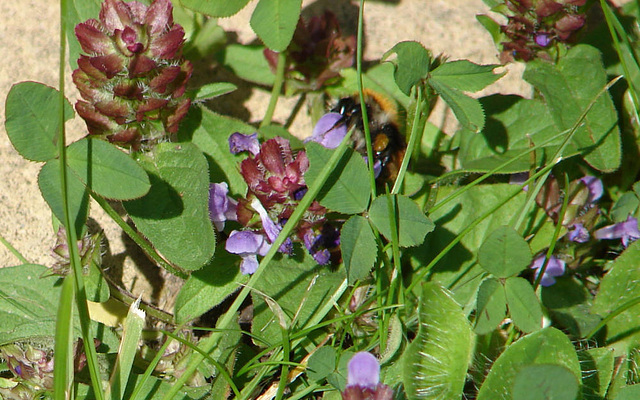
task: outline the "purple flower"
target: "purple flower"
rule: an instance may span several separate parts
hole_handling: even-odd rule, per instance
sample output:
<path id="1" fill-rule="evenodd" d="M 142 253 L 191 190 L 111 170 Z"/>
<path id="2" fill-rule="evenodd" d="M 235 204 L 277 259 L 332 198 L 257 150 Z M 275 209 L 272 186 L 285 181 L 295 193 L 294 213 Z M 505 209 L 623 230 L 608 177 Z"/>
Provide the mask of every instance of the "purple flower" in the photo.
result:
<path id="1" fill-rule="evenodd" d="M 343 115 L 339 113 L 332 113 L 334 112 L 326 114 L 320 118 L 314 128 L 311 136 L 305 139 L 305 142 L 313 141 L 319 143 L 326 148 L 333 149 L 337 148 L 347 133 L 347 129 L 346 124 L 342 123 L 344 119 Z"/>
<path id="2" fill-rule="evenodd" d="M 228 139 L 230 151 L 233 154 L 237 154 L 242 152 L 249 151 L 253 156 L 257 155 L 260 151 L 260 146 L 259 142 L 257 138 L 257 133 L 249 135 L 245 135 L 238 132 L 234 132 Z"/>
<path id="3" fill-rule="evenodd" d="M 328 264 L 331 259 L 331 249 L 337 249 L 340 243 L 340 233 L 336 228 L 329 224 L 325 223 L 320 230 L 320 233 L 316 235 L 313 229 L 309 229 L 304 233 L 303 240 L 306 248 L 318 264 L 323 265 Z"/>
<path id="4" fill-rule="evenodd" d="M 252 274 L 257 270 L 258 266 L 257 255 L 265 256 L 271 245 L 266 240 L 264 236 L 251 231 L 232 231 L 226 242 L 225 247 L 226 250 L 231 253 L 240 255 L 242 258 L 240 269 L 243 274 Z"/>
<path id="5" fill-rule="evenodd" d="M 572 225 L 568 233 L 568 239 L 575 242 L 580 243 L 584 243 L 588 241 L 590 237 L 588 230 L 584 227 L 582 223 L 577 223 Z"/>
<path id="6" fill-rule="evenodd" d="M 222 231 L 226 220 L 238 221 L 236 213 L 238 202 L 228 196 L 228 184 L 225 182 L 222 183 L 211 183 L 209 191 L 210 198 L 209 199 L 209 212 L 210 218 L 218 231 Z"/>
<path id="7" fill-rule="evenodd" d="M 375 399 L 376 400 L 391 400 L 393 397 L 393 392 L 390 387 L 379 382 L 380 368 L 378 361 L 371 353 L 365 352 L 357 352 L 351 359 L 348 364 L 348 369 L 347 384 L 345 390 L 342 394 L 343 400 Z"/>
<path id="8" fill-rule="evenodd" d="M 254 198 L 251 202 L 252 207 L 259 215 L 261 219 L 262 225 L 265 232 L 270 243 L 275 242 L 281 230 L 281 227 L 271 220 L 266 210 L 257 198 Z M 287 239 L 280 247 L 279 251 L 287 254 L 291 254 L 293 250 L 293 245 L 291 239 L 287 237 Z"/>
<path id="9" fill-rule="evenodd" d="M 602 182 L 599 178 L 592 176 L 587 175 L 579 180 L 588 188 L 589 194 L 587 202 L 591 204 L 595 203 L 598 199 L 600 199 L 603 193 L 603 186 Z"/>
<path id="10" fill-rule="evenodd" d="M 553 278 L 563 275 L 565 270 L 565 262 L 553 256 L 551 256 L 541 279 L 540 283 L 543 287 L 547 287 L 552 285 L 557 281 Z M 537 279 L 546 258 L 544 254 L 540 254 L 533 262 L 530 268 L 536 270 L 536 279 Z"/>
<path id="11" fill-rule="evenodd" d="M 543 32 L 539 32 L 534 35 L 534 40 L 536 44 L 542 47 L 547 47 L 551 42 L 551 36 L 547 33 Z"/>
<path id="12" fill-rule="evenodd" d="M 629 216 L 625 222 L 617 223 L 597 230 L 594 235 L 598 239 L 622 239 L 622 243 L 624 247 L 627 247 L 629 243 L 640 238 L 640 232 L 638 229 L 638 222 L 636 218 Z"/>

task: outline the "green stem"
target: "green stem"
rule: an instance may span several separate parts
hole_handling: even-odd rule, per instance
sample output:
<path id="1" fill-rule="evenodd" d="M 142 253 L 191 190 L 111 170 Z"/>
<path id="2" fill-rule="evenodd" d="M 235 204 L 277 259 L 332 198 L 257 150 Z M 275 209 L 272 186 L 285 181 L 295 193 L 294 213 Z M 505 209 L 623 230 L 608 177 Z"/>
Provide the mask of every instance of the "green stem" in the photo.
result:
<path id="1" fill-rule="evenodd" d="M 367 162 L 368 162 L 372 200 L 376 198 L 376 188 L 373 153 L 370 130 L 369 123 L 364 94 L 364 90 L 362 78 L 362 46 L 364 27 L 363 29 L 364 7 L 365 0 L 360 0 L 360 5 L 359 9 L 357 35 L 356 63 L 357 73 L 356 75 L 360 101 L 361 113 L 366 144 L 367 156 Z"/>
<path id="2" fill-rule="evenodd" d="M 77 234 L 75 230 L 75 221 L 71 218 L 72 212 L 68 197 L 68 178 L 67 174 L 65 118 L 65 95 L 64 97 L 66 42 L 66 24 L 65 20 L 68 5 L 66 0 L 60 0 L 60 40 L 59 73 L 59 133 L 57 145 L 60 157 L 60 169 L 62 200 L 64 207 L 64 223 L 66 230 L 69 254 L 76 286 L 76 298 L 85 352 L 91 380 L 96 400 L 104 400 L 104 395 L 99 370 L 96 351 L 94 344 L 94 336 L 91 328 L 82 266 L 77 247 Z"/>
<path id="3" fill-rule="evenodd" d="M 1 243 L 23 264 L 29 264 L 28 260 L 14 247 L 2 236 L 0 234 L 0 243 Z"/>
<path id="4" fill-rule="evenodd" d="M 260 128 L 270 125 L 274 114 L 275 110 L 284 82 L 284 76 L 286 64 L 286 55 L 283 51 L 278 54 L 278 60 L 276 70 L 276 74 L 272 90 L 270 99 L 267 110 L 263 119 L 260 125 Z"/>
<path id="5" fill-rule="evenodd" d="M 258 268 L 246 285 L 245 284 L 232 304 L 218 322 L 218 329 L 225 329 L 230 325 L 241 305 L 248 296 L 255 285 L 260 279 L 266 268 L 277 252 L 280 247 L 288 237 L 313 201 L 317 196 L 326 181 L 340 160 L 344 155 L 352 133 L 352 131 L 349 131 L 338 148 L 332 154 L 330 158 L 321 171 L 319 175 L 313 183 L 283 228 L 278 237 L 272 244 L 269 250 L 260 263 Z M 175 383 L 162 399 L 164 400 L 172 399 L 190 378 L 204 358 L 200 352 L 193 355 L 181 376 L 177 379 Z M 206 354 L 210 353 L 217 345 L 221 338 L 222 334 L 214 332 L 203 350 Z"/>
<path id="6" fill-rule="evenodd" d="M 115 209 L 102 197 L 91 191 L 91 196 L 111 218 L 144 252 L 150 258 L 157 264 L 171 273 L 183 279 L 188 278 L 188 274 L 182 270 L 172 265 L 162 258 L 152 246 L 134 229 L 124 221 Z"/>
<path id="7" fill-rule="evenodd" d="M 399 193 L 401 187 L 413 152 L 415 148 L 416 142 L 418 137 L 421 136 L 417 130 L 420 125 L 420 119 L 423 101 L 422 96 L 422 91 L 418 86 L 417 91 L 417 98 L 413 121 L 406 152 L 403 159 L 391 192 L 393 194 Z"/>

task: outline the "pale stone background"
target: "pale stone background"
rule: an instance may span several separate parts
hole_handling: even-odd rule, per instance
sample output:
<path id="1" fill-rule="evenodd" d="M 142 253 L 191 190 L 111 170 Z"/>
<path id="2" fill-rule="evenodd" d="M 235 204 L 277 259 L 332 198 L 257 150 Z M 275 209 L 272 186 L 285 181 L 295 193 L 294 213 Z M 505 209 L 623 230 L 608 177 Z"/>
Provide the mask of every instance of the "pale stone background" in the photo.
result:
<path id="1" fill-rule="evenodd" d="M 10 144 L 4 128 L 4 104 L 7 93 L 13 83 L 28 80 L 37 81 L 54 87 L 58 85 L 59 4 L 54 0 L 29 0 L 19 1 L 1 0 L 0 8 L 3 21 L 0 25 L 0 110 L 2 123 L 0 129 L 0 234 L 14 246 L 31 262 L 47 265 L 52 263 L 50 252 L 54 240 L 49 209 L 41 197 L 37 184 L 37 176 L 41 164 L 23 160 Z M 418 40 L 435 54 L 444 53 L 452 59 L 467 59 L 481 64 L 497 63 L 497 52 L 489 36 L 475 19 L 475 15 L 487 12 L 487 8 L 481 0 L 398 0 L 368 2 L 365 7 L 366 44 L 365 59 L 370 60 L 379 58 L 396 43 L 403 40 Z M 125 266 L 126 270 L 138 268 L 127 253 L 118 228 L 109 223 L 97 205 L 92 204 L 91 215 L 105 231 L 109 242 L 110 261 Z M 515 93 L 527 96 L 530 92 L 528 85 L 521 80 L 522 65 L 513 65 L 508 68 L 508 75 L 482 93 Z M 339 0 L 304 1 L 310 10 L 332 9 L 343 20 L 350 21 L 355 27 L 357 16 L 357 1 Z M 219 21 L 226 30 L 236 32 L 239 43 L 249 43 L 255 39 L 248 23 L 255 1 L 237 16 Z M 161 300 L 161 290 L 148 288 L 146 280 L 156 281 L 164 276 L 155 269 L 147 267 L 142 270 L 139 279 L 124 279 L 126 287 L 136 293 L 143 291 L 147 300 Z M 251 111 L 250 121 L 260 120 L 268 101 L 269 93 L 256 89 L 244 106 Z M 85 134 L 84 124 L 77 119 L 67 125 L 68 135 L 73 139 Z M 282 100 L 276 112 L 275 120 L 283 122 L 293 104 L 294 100 Z M 0 245 L 0 267 L 19 264 L 18 259 Z M 68 73 L 67 77 L 66 92 L 72 103 L 78 98 Z M 302 116 L 293 124 L 297 132 L 310 129 L 309 123 Z M 440 122 L 453 119 L 440 106 L 434 117 Z"/>

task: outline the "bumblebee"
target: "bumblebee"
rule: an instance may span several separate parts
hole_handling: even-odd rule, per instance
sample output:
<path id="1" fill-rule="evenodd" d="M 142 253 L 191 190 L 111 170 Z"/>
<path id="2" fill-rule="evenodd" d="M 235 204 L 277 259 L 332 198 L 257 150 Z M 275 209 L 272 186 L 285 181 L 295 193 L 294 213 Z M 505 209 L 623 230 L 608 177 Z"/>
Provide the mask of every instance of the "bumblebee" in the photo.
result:
<path id="1" fill-rule="evenodd" d="M 394 103 L 379 93 L 366 89 L 364 94 L 374 159 L 374 168 L 378 169 L 376 178 L 378 182 L 395 180 L 406 151 L 406 142 L 404 137 L 400 132 L 398 121 L 397 110 Z M 351 139 L 353 148 L 365 157 L 367 153 L 365 136 L 359 94 L 340 99 L 330 112 L 342 114 L 343 118 L 335 125 L 345 124 L 348 130 L 355 126 Z"/>

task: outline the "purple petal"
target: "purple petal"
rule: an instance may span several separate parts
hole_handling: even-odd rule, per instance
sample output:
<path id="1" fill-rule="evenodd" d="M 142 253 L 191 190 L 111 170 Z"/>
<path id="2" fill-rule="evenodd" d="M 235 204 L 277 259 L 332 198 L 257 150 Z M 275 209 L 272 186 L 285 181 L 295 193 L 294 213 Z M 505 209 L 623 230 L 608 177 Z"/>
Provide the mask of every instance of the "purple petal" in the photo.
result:
<path id="1" fill-rule="evenodd" d="M 228 252 L 242 256 L 260 254 L 264 252 L 265 238 L 263 235 L 250 231 L 232 231 L 225 244 L 225 248 Z"/>
<path id="2" fill-rule="evenodd" d="M 251 202 L 252 207 L 259 215 L 261 219 L 262 225 L 265 232 L 270 243 L 273 243 L 277 238 L 282 228 L 270 219 L 268 213 L 264 207 L 256 197 Z M 279 251 L 290 255 L 293 249 L 293 244 L 289 237 L 280 247 Z"/>
<path id="3" fill-rule="evenodd" d="M 338 113 L 328 113 L 321 117 L 314 128 L 312 135 L 305 140 L 305 142 L 314 141 L 319 143 L 326 148 L 333 149 L 338 147 L 347 132 L 346 124 L 340 123 L 343 119 L 343 115 Z"/>
<path id="4" fill-rule="evenodd" d="M 228 139 L 230 151 L 233 154 L 237 154 L 245 151 L 249 151 L 253 156 L 257 155 L 260 151 L 260 146 L 259 142 L 257 138 L 257 133 L 249 135 L 245 135 L 238 132 L 234 132 Z"/>
<path id="5" fill-rule="evenodd" d="M 587 188 L 589 192 L 588 201 L 589 203 L 593 203 L 600 199 L 603 193 L 603 186 L 602 182 L 599 178 L 592 176 L 586 176 L 580 179 L 580 180 Z"/>
<path id="6" fill-rule="evenodd" d="M 590 237 L 589 231 L 581 223 L 577 223 L 573 225 L 569 231 L 568 236 L 568 240 L 580 243 L 584 243 L 588 241 Z"/>
<path id="7" fill-rule="evenodd" d="M 538 32 L 540 33 L 535 34 L 534 39 L 537 45 L 541 46 L 542 47 L 546 47 L 550 44 L 552 39 L 548 33 Z"/>
<path id="8" fill-rule="evenodd" d="M 240 266 L 240 270 L 242 274 L 246 275 L 255 273 L 259 265 L 257 258 L 255 254 L 251 255 L 243 256 L 242 259 Z"/>
<path id="9" fill-rule="evenodd" d="M 348 364 L 348 369 L 347 386 L 358 386 L 375 390 L 379 382 L 380 367 L 377 358 L 370 353 L 366 352 L 357 352 L 351 359 Z"/>
<path id="10" fill-rule="evenodd" d="M 540 283 L 543 287 L 547 287 L 552 285 L 556 282 L 554 277 L 558 277 L 564 274 L 565 268 L 565 262 L 553 256 L 551 256 L 541 279 Z M 534 260 L 530 268 L 532 269 L 536 269 L 536 280 L 538 276 L 546 258 L 544 254 L 541 254 Z"/>
<path id="11" fill-rule="evenodd" d="M 237 202 L 228 196 L 228 184 L 224 182 L 222 183 L 211 183 L 209 191 L 210 196 L 209 201 L 209 213 L 211 221 L 213 222 L 216 228 L 220 231 L 224 229 L 225 220 L 237 221 L 237 217 L 236 213 L 237 207 Z"/>
<path id="12" fill-rule="evenodd" d="M 322 235 L 315 236 L 312 230 L 308 230 L 304 236 L 304 244 L 307 249 L 317 263 L 321 265 L 326 265 L 330 261 L 331 255 L 330 251 L 325 248 L 320 248 L 319 243 L 322 239 Z"/>
<path id="13" fill-rule="evenodd" d="M 627 247 L 629 243 L 640 238 L 640 232 L 638 229 L 638 223 L 636 218 L 629 216 L 625 222 L 617 223 L 597 230 L 594 235 L 598 239 L 622 239 L 622 243 L 624 247 Z"/>

